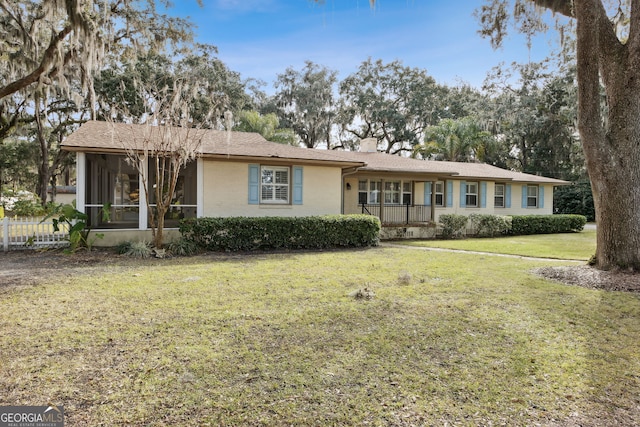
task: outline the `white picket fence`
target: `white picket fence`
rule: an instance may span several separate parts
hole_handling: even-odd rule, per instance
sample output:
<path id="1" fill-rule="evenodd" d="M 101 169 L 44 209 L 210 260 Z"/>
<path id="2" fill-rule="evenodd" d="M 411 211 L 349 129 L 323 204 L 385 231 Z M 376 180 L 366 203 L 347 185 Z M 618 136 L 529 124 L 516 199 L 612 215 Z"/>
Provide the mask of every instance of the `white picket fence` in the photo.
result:
<path id="1" fill-rule="evenodd" d="M 53 227 L 53 222 L 50 220 L 43 221 L 42 218 L 33 217 L 29 218 L 25 217 L 5 217 L 0 220 L 2 223 L 0 230 L 0 239 L 3 243 L 3 252 L 15 249 L 50 248 L 69 246 L 68 235 L 68 227 L 64 224 L 59 225 L 60 230 L 56 232 Z"/>

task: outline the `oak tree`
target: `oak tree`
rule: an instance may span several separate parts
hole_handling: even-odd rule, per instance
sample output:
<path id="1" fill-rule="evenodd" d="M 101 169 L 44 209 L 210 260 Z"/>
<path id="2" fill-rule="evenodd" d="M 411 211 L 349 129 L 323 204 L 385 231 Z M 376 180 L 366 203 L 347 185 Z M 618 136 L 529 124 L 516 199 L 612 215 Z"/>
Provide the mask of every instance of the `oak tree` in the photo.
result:
<path id="1" fill-rule="evenodd" d="M 638 1 L 624 0 L 609 3 L 603 0 L 490 0 L 477 12 L 482 26 L 481 34 L 491 38 L 493 46 L 499 46 L 505 37 L 508 20 L 513 17 L 518 29 L 528 35 L 546 28 L 538 11 L 546 9 L 575 23 L 578 99 L 578 128 L 592 187 L 597 225 L 596 267 L 603 269 L 619 268 L 640 271 L 640 151 L 640 51 L 640 10 Z M 603 109 L 601 101 L 603 89 L 606 101 Z"/>

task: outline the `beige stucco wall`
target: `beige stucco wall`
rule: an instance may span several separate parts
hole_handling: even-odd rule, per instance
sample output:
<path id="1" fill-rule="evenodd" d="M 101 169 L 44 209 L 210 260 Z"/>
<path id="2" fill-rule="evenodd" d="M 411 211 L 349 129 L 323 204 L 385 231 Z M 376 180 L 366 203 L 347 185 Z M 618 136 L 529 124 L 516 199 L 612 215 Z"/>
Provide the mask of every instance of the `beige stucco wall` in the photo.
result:
<path id="1" fill-rule="evenodd" d="M 540 185 L 544 187 L 544 208 L 521 208 L 522 187 L 523 183 L 511 183 L 511 208 L 494 208 L 493 203 L 495 192 L 495 181 L 486 181 L 486 207 L 460 207 L 460 195 L 461 191 L 460 184 L 462 180 L 451 180 L 453 183 L 453 192 L 452 196 L 453 206 L 449 207 L 440 207 L 436 206 L 435 211 L 436 222 L 441 214 L 456 214 L 469 215 L 473 213 L 503 215 L 544 215 L 553 213 L 553 185 Z M 355 213 L 360 213 L 361 209 L 358 205 L 358 183 L 360 176 L 355 175 L 345 177 L 345 183 L 351 184 L 351 190 L 345 190 L 344 205 L 344 213 L 348 214 Z M 414 204 L 419 205 L 424 205 L 424 181 L 414 181 Z M 362 177 L 362 179 L 381 179 L 378 177 Z M 467 179 L 468 182 L 478 182 L 480 187 L 480 181 Z M 393 180 L 401 179 L 393 177 Z"/>
<path id="2" fill-rule="evenodd" d="M 458 214 L 469 215 L 473 213 L 501 215 L 545 215 L 553 213 L 553 185 L 541 185 L 544 189 L 544 208 L 522 208 L 522 183 L 511 183 L 511 208 L 506 208 L 494 207 L 493 202 L 495 194 L 495 182 L 491 181 L 487 181 L 487 187 L 486 208 L 472 207 L 460 207 L 460 181 L 453 180 L 453 207 L 436 207 L 436 220 L 443 214 Z"/>
<path id="3" fill-rule="evenodd" d="M 96 233 L 104 234 L 104 238 L 96 238 L 93 243 L 93 246 L 98 247 L 114 247 L 123 242 L 135 242 L 140 241 L 153 242 L 152 231 L 150 230 L 126 229 L 102 229 L 104 230 L 91 231 L 90 239 L 94 237 Z M 169 243 L 180 238 L 180 234 L 177 228 L 165 229 L 163 231 L 163 239 L 165 244 Z"/>
<path id="4" fill-rule="evenodd" d="M 221 217 L 244 216 L 248 217 L 269 216 L 306 216 L 330 214 L 339 214 L 341 210 L 341 171 L 340 167 L 303 166 L 303 205 L 273 205 L 265 204 L 253 205 L 248 203 L 249 169 L 248 163 L 228 162 L 205 160 L 203 164 L 204 190 L 204 197 L 203 216 L 208 217 Z"/>

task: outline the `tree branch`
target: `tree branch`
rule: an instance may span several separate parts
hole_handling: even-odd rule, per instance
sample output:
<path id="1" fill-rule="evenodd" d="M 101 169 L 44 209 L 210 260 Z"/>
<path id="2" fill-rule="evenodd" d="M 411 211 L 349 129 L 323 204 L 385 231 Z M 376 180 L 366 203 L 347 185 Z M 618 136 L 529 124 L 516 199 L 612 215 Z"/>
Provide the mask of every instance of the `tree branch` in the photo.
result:
<path id="1" fill-rule="evenodd" d="M 45 52 L 38 68 L 26 76 L 11 83 L 4 87 L 0 88 L 0 99 L 10 95 L 28 86 L 37 81 L 45 73 L 49 71 L 49 66 L 53 62 L 59 48 L 59 44 L 66 36 L 72 32 L 72 28 L 69 24 L 52 38 L 49 46 Z"/>
<path id="2" fill-rule="evenodd" d="M 538 6 L 548 9 L 555 13 L 558 13 L 565 16 L 570 17 L 575 17 L 574 11 L 572 7 L 572 0 L 529 0 L 534 2 Z"/>

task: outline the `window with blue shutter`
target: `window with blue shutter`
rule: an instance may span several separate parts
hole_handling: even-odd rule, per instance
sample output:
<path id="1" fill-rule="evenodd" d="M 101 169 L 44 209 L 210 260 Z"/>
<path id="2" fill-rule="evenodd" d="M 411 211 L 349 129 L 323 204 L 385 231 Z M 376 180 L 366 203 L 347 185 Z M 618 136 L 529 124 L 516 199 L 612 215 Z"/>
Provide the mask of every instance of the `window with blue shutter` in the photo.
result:
<path id="1" fill-rule="evenodd" d="M 303 202 L 303 166 L 293 166 L 293 199 L 292 201 L 294 205 L 301 205 Z"/>
<path id="2" fill-rule="evenodd" d="M 260 190 L 259 192 L 260 182 L 259 173 L 260 169 L 259 165 L 253 164 L 249 164 L 248 194 L 248 204 L 259 204 Z"/>
<path id="3" fill-rule="evenodd" d="M 460 184 L 460 207 L 466 207 L 466 194 L 467 196 L 466 187 L 466 181 L 461 181 Z"/>
<path id="4" fill-rule="evenodd" d="M 430 182 L 425 182 L 424 189 L 424 204 L 427 206 L 431 206 L 431 200 L 432 194 L 431 196 L 432 187 L 432 183 Z"/>
<path id="5" fill-rule="evenodd" d="M 447 181 L 446 182 L 446 206 L 448 207 L 452 207 L 453 205 L 453 181 L 449 180 Z"/>

